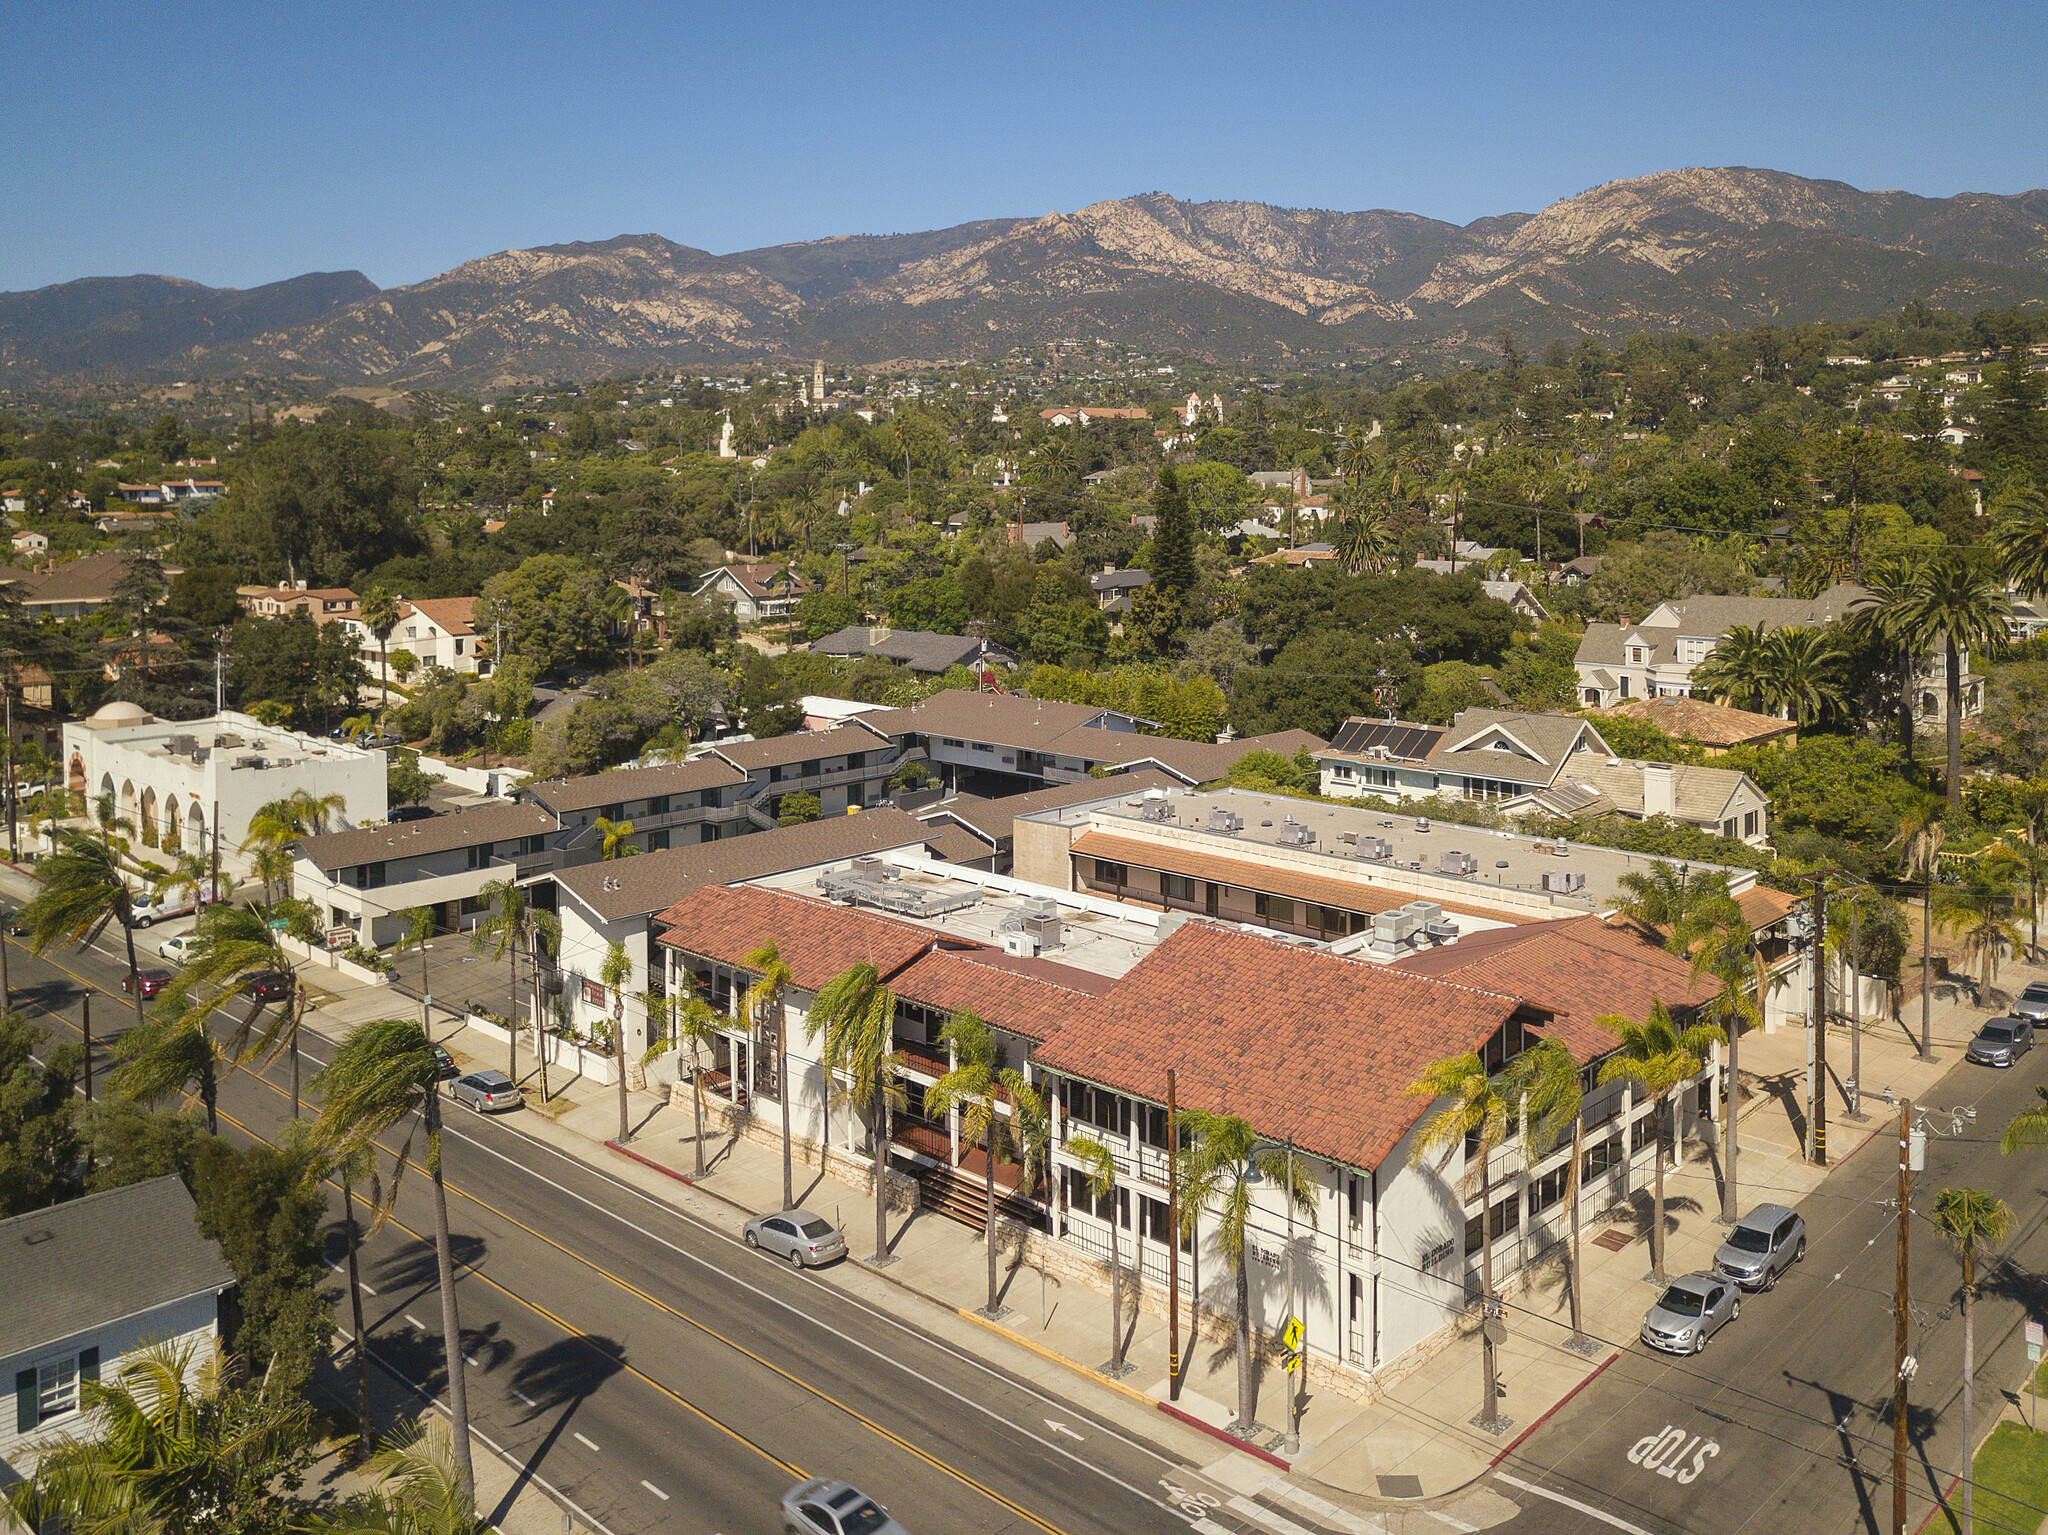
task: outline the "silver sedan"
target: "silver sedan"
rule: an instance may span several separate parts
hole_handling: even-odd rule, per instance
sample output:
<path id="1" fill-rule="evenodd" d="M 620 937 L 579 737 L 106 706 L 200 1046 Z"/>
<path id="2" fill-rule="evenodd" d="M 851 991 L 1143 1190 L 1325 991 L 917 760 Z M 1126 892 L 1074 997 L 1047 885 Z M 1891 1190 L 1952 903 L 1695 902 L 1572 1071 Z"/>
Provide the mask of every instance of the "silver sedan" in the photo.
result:
<path id="1" fill-rule="evenodd" d="M 1662 1351 L 1679 1354 L 1696 1354 L 1703 1350 L 1712 1335 L 1740 1315 L 1740 1289 L 1733 1280 L 1717 1274 L 1691 1273 L 1673 1279 L 1646 1315 L 1640 1334 L 1643 1342 Z"/>
<path id="2" fill-rule="evenodd" d="M 785 1258 L 795 1267 L 817 1266 L 843 1256 L 848 1249 L 844 1236 L 823 1218 L 805 1210 L 788 1210 L 751 1219 L 743 1228 L 743 1239 L 747 1245 Z"/>
<path id="3" fill-rule="evenodd" d="M 909 1535 L 889 1514 L 887 1509 L 842 1480 L 813 1479 L 790 1489 L 779 1501 L 784 1535 Z"/>

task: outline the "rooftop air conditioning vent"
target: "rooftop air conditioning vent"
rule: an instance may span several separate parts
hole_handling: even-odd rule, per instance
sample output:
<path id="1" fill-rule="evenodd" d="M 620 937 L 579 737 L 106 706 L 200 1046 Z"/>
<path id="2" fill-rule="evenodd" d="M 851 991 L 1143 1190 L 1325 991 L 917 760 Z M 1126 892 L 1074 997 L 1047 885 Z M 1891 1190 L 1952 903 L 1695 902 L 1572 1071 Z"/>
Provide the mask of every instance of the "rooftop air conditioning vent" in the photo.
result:
<path id="1" fill-rule="evenodd" d="M 1542 888 L 1547 892 L 1559 894 L 1572 894 L 1581 891 L 1585 883 L 1585 876 L 1583 872 L 1573 871 L 1546 871 L 1542 876 Z"/>
<path id="2" fill-rule="evenodd" d="M 1210 809 L 1208 820 L 1208 830 L 1231 835 L 1242 829 L 1244 823 L 1242 817 L 1223 807 L 1217 806 Z"/>
<path id="3" fill-rule="evenodd" d="M 1384 862 L 1391 857 L 1392 847 L 1385 839 L 1375 836 L 1364 835 L 1357 838 L 1357 858 Z"/>
<path id="4" fill-rule="evenodd" d="M 1425 924 L 1424 931 L 1425 935 L 1434 942 L 1440 944 L 1447 944 L 1455 942 L 1459 935 L 1460 930 L 1457 923 L 1439 920 Z"/>
<path id="5" fill-rule="evenodd" d="M 1039 954 L 1040 942 L 1036 934 L 1026 931 L 1011 931 L 1002 933 L 1003 950 L 1006 954 L 1015 957 L 1035 957 Z"/>
<path id="6" fill-rule="evenodd" d="M 1311 847 L 1317 838 L 1315 832 L 1305 825 L 1290 820 L 1280 828 L 1278 839 L 1279 844 L 1300 847 Z"/>
<path id="7" fill-rule="evenodd" d="M 1428 833 L 1431 828 L 1429 819 L 1425 817 L 1418 817 L 1414 823 L 1414 830 L 1419 833 Z"/>
<path id="8" fill-rule="evenodd" d="M 1451 850 L 1440 854 L 1440 873 L 1458 877 L 1468 876 L 1476 872 L 1478 861 L 1473 854 L 1457 850 Z"/>
<path id="9" fill-rule="evenodd" d="M 1050 918 L 1058 916 L 1058 904 L 1055 899 L 1048 897 L 1028 897 L 1020 905 L 1025 916 Z"/>
<path id="10" fill-rule="evenodd" d="M 1163 800 L 1149 800 L 1141 806 L 1139 813 L 1140 818 L 1153 822 L 1168 823 L 1175 820 L 1175 810 L 1171 804 Z"/>
<path id="11" fill-rule="evenodd" d="M 242 769 L 246 768 L 261 769 L 265 766 L 265 759 L 260 756 L 250 755 L 245 755 L 236 758 L 232 764 L 232 769 Z"/>

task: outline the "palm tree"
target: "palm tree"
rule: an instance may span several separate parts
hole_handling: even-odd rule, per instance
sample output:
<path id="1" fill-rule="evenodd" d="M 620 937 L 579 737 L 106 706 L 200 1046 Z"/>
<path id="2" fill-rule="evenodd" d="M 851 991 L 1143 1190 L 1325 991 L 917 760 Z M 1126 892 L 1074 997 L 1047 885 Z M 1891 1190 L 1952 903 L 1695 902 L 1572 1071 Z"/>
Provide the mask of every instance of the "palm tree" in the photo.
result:
<path id="1" fill-rule="evenodd" d="M 1853 632 L 1893 657 L 1897 673 L 1900 746 L 1911 764 L 1915 741 L 1913 685 L 1919 651 L 1925 640 L 1913 627 L 1910 604 L 1921 577 L 1921 561 L 1911 556 L 1885 555 L 1871 561 L 1859 580 L 1867 595 L 1852 610 L 1847 619 Z"/>
<path id="2" fill-rule="evenodd" d="M 2008 491 L 1995 500 L 1993 509 L 1998 519 L 1990 538 L 2006 580 L 2022 591 L 2035 596 L 2048 594 L 2048 496 L 2031 486 Z"/>
<path id="3" fill-rule="evenodd" d="M 1960 809 L 1961 779 L 1962 668 L 1969 648 L 1986 646 L 2003 636 L 2011 602 L 1997 576 L 1958 552 L 1926 564 L 1905 608 L 1904 619 L 1914 633 L 1942 646 L 1946 671 L 1947 801 L 1952 815 Z"/>
<path id="4" fill-rule="evenodd" d="M 965 1142 L 981 1141 L 987 1161 L 985 1187 L 985 1242 L 987 1269 L 987 1304 L 983 1314 L 993 1320 L 998 1314 L 995 1208 L 995 1171 L 999 1153 L 1005 1149 L 1006 1127 L 997 1106 L 1004 1076 L 1000 1045 L 981 1018 L 969 1008 L 954 1013 L 941 1031 L 941 1043 L 947 1047 L 953 1065 L 926 1093 L 927 1108 L 937 1113 L 959 1112 L 961 1138 Z"/>
<path id="5" fill-rule="evenodd" d="M 1434 1157 L 1440 1171 L 1455 1152 L 1464 1149 L 1470 1171 L 1456 1185 L 1462 1197 L 1476 1180 L 1480 1192 L 1479 1239 L 1484 1307 L 1490 1312 L 1494 1304 L 1491 1258 L 1492 1228 L 1491 1159 L 1520 1113 L 1521 1084 L 1502 1075 L 1489 1074 L 1477 1053 L 1467 1052 L 1434 1062 L 1407 1090 L 1410 1095 L 1452 1100 L 1422 1124 L 1411 1151 L 1410 1165 L 1419 1166 Z M 1497 1373 L 1493 1339 L 1482 1325 L 1483 1399 L 1480 1417 L 1484 1427 L 1497 1421 Z"/>
<path id="6" fill-rule="evenodd" d="M 444 1182 L 439 1062 L 423 1029 L 409 1019 L 390 1019 L 360 1024 L 342 1039 L 328 1065 L 314 1080 L 323 1102 L 316 1130 L 319 1140 L 341 1157 L 376 1147 L 380 1134 L 402 1123 L 406 1126 L 404 1141 L 396 1153 L 383 1207 L 393 1209 L 418 1129 L 423 1125 L 427 1140 L 424 1166 L 432 1185 L 433 1217 L 453 1439 L 460 1487 L 473 1497 L 466 1382 Z"/>
<path id="7" fill-rule="evenodd" d="M 536 957 L 543 918 L 553 917 L 529 905 L 525 888 L 510 878 L 486 882 L 478 896 L 490 906 L 490 913 L 471 932 L 471 948 L 478 953 L 489 950 L 491 958 L 508 959 L 508 1077 L 517 1082 L 516 1055 L 517 1016 L 520 1009 L 517 976 L 518 955 L 523 946 L 531 959 Z M 536 1051 L 541 1057 L 543 1096 L 545 1101 L 545 1053 L 539 1033 L 540 1024 L 538 967 L 535 963 L 535 1001 Z"/>
<path id="8" fill-rule="evenodd" d="M 1724 1104 L 1723 1222 L 1733 1225 L 1739 1214 L 1737 1151 L 1739 1107 L 1739 1046 L 1742 1029 L 1763 1024 L 1763 1002 L 1770 986 L 1785 984 L 1785 977 L 1775 974 L 1738 902 L 1724 893 L 1698 906 L 1674 933 L 1674 947 L 1691 958 L 1691 980 L 1696 984 L 1704 974 L 1713 978 L 1717 988 L 1703 1011 L 1723 1024 L 1728 1048 L 1727 1088 Z"/>
<path id="9" fill-rule="evenodd" d="M 613 994 L 612 1045 L 617 1077 L 619 1122 L 618 1142 L 623 1145 L 630 1137 L 628 1094 L 625 1065 L 625 1036 L 623 1016 L 625 996 L 623 988 L 632 979 L 633 963 L 624 943 L 614 939 L 608 946 L 600 971 L 600 982 Z"/>
<path id="10" fill-rule="evenodd" d="M 127 879 L 129 865 L 123 839 L 107 834 L 97 837 L 71 829 L 58 830 L 54 851 L 35 865 L 34 877 L 40 889 L 19 913 L 29 932 L 30 949 L 39 956 L 59 940 L 82 946 L 93 942 L 111 922 L 122 928 L 130 977 L 138 973 L 133 902 Z M 138 1027 L 144 1019 L 140 985 L 135 985 L 133 999 Z"/>
<path id="11" fill-rule="evenodd" d="M 1988 990 L 1997 980 L 2000 961 L 2008 950 L 2021 949 L 2023 941 L 2018 919 L 2018 898 L 2015 883 L 2002 869 L 1986 860 L 1967 865 L 1960 883 L 1933 887 L 1931 918 L 1936 925 L 1961 937 L 1964 957 L 1974 962 L 1979 986 Z"/>
<path id="12" fill-rule="evenodd" d="M 247 1385 L 238 1384 L 230 1358 L 216 1340 L 203 1350 L 191 1342 L 156 1341 L 124 1357 L 111 1380 L 81 1379 L 78 1390 L 86 1431 L 57 1436 L 37 1462 L 33 1476 L 6 1489 L 5 1507 L 24 1528 L 102 1532 L 106 1535 L 217 1528 L 223 1511 L 234 1509 L 249 1528 L 286 1528 L 292 1516 L 285 1492 L 309 1460 L 314 1428 L 309 1405 L 272 1374 Z"/>
<path id="13" fill-rule="evenodd" d="M 300 1117 L 300 1059 L 297 1039 L 307 1000 L 295 957 L 281 942 L 286 935 L 308 943 L 314 936 L 311 913 L 302 903 L 286 902 L 271 906 L 255 903 L 240 908 L 223 903 L 207 907 L 192 930 L 195 941 L 187 962 L 160 995 L 158 1011 L 176 1027 L 208 1034 L 212 1017 L 243 993 L 243 978 L 252 972 L 275 972 L 286 976 L 290 991 L 266 1028 L 257 1029 L 268 1004 L 256 998 L 227 1041 L 227 1060 L 236 1067 L 254 1057 L 266 1062 L 285 1052 L 290 1055 L 292 1116 Z"/>
<path id="14" fill-rule="evenodd" d="M 1254 1427 L 1251 1366 L 1252 1332 L 1246 1249 L 1252 1184 L 1269 1179 L 1296 1210 L 1315 1224 L 1315 1185 L 1302 1159 L 1295 1160 L 1293 1182 L 1289 1182 L 1289 1159 L 1281 1148 L 1261 1139 L 1250 1123 L 1235 1116 L 1190 1108 L 1179 1115 L 1181 1157 L 1178 1175 L 1182 1236 L 1197 1236 L 1201 1212 L 1214 1206 L 1218 1223 L 1217 1246 L 1234 1277 L 1237 1327 L 1238 1433 L 1249 1434 Z"/>
<path id="15" fill-rule="evenodd" d="M 290 846 L 303 837 L 322 835 L 329 829 L 332 819 L 345 808 L 345 796 L 337 792 L 318 797 L 301 788 L 288 797 L 263 804 L 251 818 L 239 850 L 251 855 L 265 887 L 266 899 L 277 900 L 281 891 L 288 893 L 292 869 Z"/>
<path id="16" fill-rule="evenodd" d="M 1336 548 L 1339 564 L 1347 574 L 1357 575 L 1367 570 L 1382 571 L 1393 550 L 1393 544 L 1384 514 L 1376 509 L 1357 507 L 1348 509 L 1340 516 Z"/>
<path id="17" fill-rule="evenodd" d="M 794 974 L 782 960 L 773 940 L 742 956 L 742 966 L 758 976 L 743 994 L 742 1005 L 758 1039 L 773 1030 L 781 1130 L 783 1184 L 783 1210 L 794 1207 L 792 1156 L 792 1109 L 787 1072 L 785 995 L 795 981 Z"/>
<path id="18" fill-rule="evenodd" d="M 430 985 L 427 956 L 429 944 L 436 930 L 435 910 L 427 906 L 413 906 L 401 909 L 394 914 L 404 922 L 405 928 L 397 946 L 399 951 L 410 949 L 419 952 L 422 968 L 421 1009 L 421 1028 L 430 1034 L 429 1001 Z"/>
<path id="19" fill-rule="evenodd" d="M 1605 905 L 1671 948 L 1676 942 L 1676 934 L 1690 913 L 1718 896 L 1726 897 L 1726 876 L 1682 874 L 1677 866 L 1660 860 L 1641 873 L 1632 870 L 1617 877 L 1618 894 L 1607 898 Z"/>
<path id="20" fill-rule="evenodd" d="M 1666 1281 L 1664 1262 L 1664 1178 L 1665 1156 L 1664 1115 L 1677 1089 L 1700 1072 L 1720 1036 L 1718 1030 L 1698 1024 L 1679 1029 L 1661 1001 L 1653 1004 L 1648 1020 L 1640 1024 L 1619 1015 L 1603 1015 L 1597 1022 L 1620 1035 L 1621 1048 L 1602 1065 L 1597 1079 L 1603 1084 L 1626 1079 L 1651 1101 L 1658 1131 L 1653 1161 L 1654 1175 L 1652 1250 L 1654 1282 L 1662 1286 Z"/>
<path id="21" fill-rule="evenodd" d="M 1743 707 L 1761 713 L 1773 682 L 1773 665 L 1765 631 L 1753 625 L 1734 625 L 1722 635 L 1708 656 L 1693 669 L 1689 686 L 1719 701 L 1739 700 Z"/>
<path id="22" fill-rule="evenodd" d="M 375 1154 L 372 1148 L 366 1146 L 347 1152 L 329 1152 L 344 1200 L 344 1228 L 354 1344 L 353 1361 L 358 1426 L 358 1460 L 367 1460 L 370 1428 L 368 1382 L 367 1337 L 362 1304 L 362 1288 L 359 1278 L 359 1247 L 364 1235 L 374 1235 L 385 1213 L 378 1202 Z M 367 1234 L 358 1227 L 355 1211 L 355 1186 L 364 1182 L 370 1183 L 372 1224 Z"/>
<path id="23" fill-rule="evenodd" d="M 875 965 L 863 962 L 837 975 L 817 992 L 806 1020 L 812 1039 L 823 1033 L 822 1061 L 829 1078 L 836 1074 L 846 1079 L 845 1097 L 867 1118 L 874 1143 L 875 1264 L 888 1263 L 886 1224 L 887 1188 L 892 1111 L 906 1102 L 897 1070 L 901 1057 L 894 1047 L 895 995 L 881 983 Z"/>
<path id="24" fill-rule="evenodd" d="M 401 617 L 395 597 L 380 586 L 373 586 L 362 596 L 360 620 L 377 641 L 380 660 L 378 676 L 380 698 L 385 696 L 384 689 L 389 679 L 388 642 Z"/>
<path id="25" fill-rule="evenodd" d="M 1974 1528 L 1971 1463 L 1974 1447 L 1972 1424 L 1974 1385 L 1974 1322 L 1975 1266 L 1978 1247 L 1994 1247 L 2005 1239 L 2015 1218 L 2012 1209 L 1994 1195 L 1974 1188 L 1944 1188 L 1935 1199 L 1934 1221 L 1957 1251 L 1961 1262 L 1964 1341 L 1962 1390 L 1963 1470 L 1961 1478 L 1963 1502 L 1962 1535 L 1971 1535 Z"/>
<path id="26" fill-rule="evenodd" d="M 1080 1164 L 1085 1184 L 1098 1205 L 1107 1200 L 1109 1206 L 1109 1261 L 1112 1281 L 1111 1352 L 1104 1373 L 1119 1378 L 1124 1374 L 1123 1353 L 1122 1294 L 1119 1231 L 1115 1198 L 1117 1191 L 1117 1166 L 1113 1153 L 1099 1140 L 1085 1136 L 1075 1136 L 1069 1140 L 1067 1150 Z"/>
<path id="27" fill-rule="evenodd" d="M 594 823 L 601 839 L 601 859 L 607 861 L 617 858 L 634 856 L 642 850 L 632 839 L 635 833 L 634 823 L 629 820 L 613 821 L 601 816 Z"/>
<path id="28" fill-rule="evenodd" d="M 1367 477 L 1376 477 L 1379 471 L 1379 456 L 1370 445 L 1362 430 L 1354 428 L 1343 444 L 1338 457 L 1339 472 L 1352 480 L 1354 489 L 1360 489 Z"/>
<path id="29" fill-rule="evenodd" d="M 690 1048 L 694 1112 L 695 1176 L 700 1179 L 705 1175 L 703 1069 L 700 1052 L 711 1048 L 722 1030 L 722 1019 L 703 998 L 693 994 L 672 1011 L 677 1043 L 686 1045 Z M 651 1046 L 646 1059 L 652 1061 L 669 1048 L 665 1037 Z"/>
<path id="30" fill-rule="evenodd" d="M 1570 1217 L 1570 1269 L 1569 1298 L 1573 1336 L 1571 1346 L 1582 1352 L 1589 1348 L 1582 1321 L 1579 1188 L 1583 1154 L 1583 1092 L 1580 1068 L 1562 1041 L 1552 1038 L 1539 1041 L 1509 1065 L 1506 1073 L 1529 1128 L 1524 1138 L 1525 1169 L 1531 1170 L 1553 1151 L 1568 1125 L 1571 1135 L 1571 1156 L 1564 1195 Z"/>
<path id="31" fill-rule="evenodd" d="M 1767 701 L 1806 728 L 1843 705 L 1846 658 L 1834 631 L 1824 626 L 1799 625 L 1782 627 L 1768 633 L 1766 646 L 1771 669 Z"/>
<path id="32" fill-rule="evenodd" d="M 443 1419 L 430 1415 L 387 1439 L 385 1447 L 366 1468 L 380 1479 L 376 1492 L 353 1499 L 336 1515 L 315 1517 L 308 1527 L 312 1535 L 481 1535 L 488 1527 L 477 1515 L 472 1497 L 463 1487 L 451 1429 Z"/>

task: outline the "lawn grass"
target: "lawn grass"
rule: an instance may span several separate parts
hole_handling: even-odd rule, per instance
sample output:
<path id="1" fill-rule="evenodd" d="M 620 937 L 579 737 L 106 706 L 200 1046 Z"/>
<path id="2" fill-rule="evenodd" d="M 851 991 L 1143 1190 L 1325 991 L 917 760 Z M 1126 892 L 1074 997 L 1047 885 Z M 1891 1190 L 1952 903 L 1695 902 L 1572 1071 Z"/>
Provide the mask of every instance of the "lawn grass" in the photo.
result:
<path id="1" fill-rule="evenodd" d="M 2048 1432 L 2036 1432 L 2017 1422 L 2001 1423 L 1978 1452 L 1974 1466 L 1975 1481 L 1974 1510 L 1977 1529 L 1985 1535 L 2031 1535 L 2048 1515 Z"/>

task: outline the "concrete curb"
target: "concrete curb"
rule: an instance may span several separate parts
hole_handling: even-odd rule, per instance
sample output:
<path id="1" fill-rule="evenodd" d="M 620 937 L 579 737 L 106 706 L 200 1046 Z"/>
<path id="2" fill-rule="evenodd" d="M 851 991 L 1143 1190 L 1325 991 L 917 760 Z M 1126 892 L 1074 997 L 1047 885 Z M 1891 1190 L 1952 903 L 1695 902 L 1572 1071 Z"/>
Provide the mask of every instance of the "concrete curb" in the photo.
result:
<path id="1" fill-rule="evenodd" d="M 958 1315 L 964 1319 L 995 1333 L 1039 1356 L 1069 1369 L 1094 1383 L 1111 1389 L 1147 1407 L 1158 1405 L 1158 1400 L 1116 1381 L 987 1318 L 968 1308 L 955 1308 Z"/>
<path id="2" fill-rule="evenodd" d="M 1290 1463 L 1271 1453 L 1252 1445 L 1165 1402 L 1154 1399 L 1158 1409 L 1176 1420 L 1226 1444 L 1234 1449 L 1268 1463 L 1285 1472 L 1291 1472 L 1292 1467 Z"/>
<path id="3" fill-rule="evenodd" d="M 1621 1357 L 1621 1351 L 1617 1350 L 1598 1366 L 1587 1374 L 1562 1397 L 1532 1422 L 1506 1446 L 1499 1450 L 1488 1464 L 1487 1471 L 1491 1471 L 1510 1455 L 1530 1436 Z"/>

